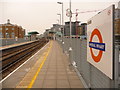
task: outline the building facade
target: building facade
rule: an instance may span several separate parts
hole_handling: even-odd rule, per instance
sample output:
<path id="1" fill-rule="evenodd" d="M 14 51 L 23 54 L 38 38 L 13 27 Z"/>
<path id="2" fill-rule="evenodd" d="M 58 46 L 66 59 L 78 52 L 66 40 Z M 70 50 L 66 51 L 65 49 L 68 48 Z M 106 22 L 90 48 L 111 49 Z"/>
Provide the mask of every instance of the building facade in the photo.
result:
<path id="1" fill-rule="evenodd" d="M 87 36 L 87 23 L 82 23 L 80 26 L 79 30 L 79 34 L 80 36 L 83 35 Z"/>
<path id="2" fill-rule="evenodd" d="M 120 9 L 118 8 L 116 9 L 115 10 L 115 35 L 120 35 Z"/>
<path id="3" fill-rule="evenodd" d="M 71 35 L 75 35 L 78 34 L 78 27 L 80 22 L 76 21 L 78 22 L 71 22 Z M 65 22 L 64 31 L 64 36 L 70 36 L 70 22 Z M 77 29 L 77 30 L 76 31 L 76 29 Z"/>
<path id="4" fill-rule="evenodd" d="M 115 41 L 120 43 L 120 2 L 118 3 L 118 7 L 119 8 L 115 9 L 115 19 L 114 23 L 115 27 L 114 25 L 115 37 Z"/>
<path id="5" fill-rule="evenodd" d="M 25 29 L 24 29 L 20 26 L 12 24 L 11 25 L 9 18 L 6 24 L 0 24 L 0 38 L 24 38 L 25 34 Z"/>
<path id="6" fill-rule="evenodd" d="M 87 33 L 87 23 L 83 23 L 79 24 L 81 23 L 77 21 L 78 22 L 72 22 L 71 28 L 72 27 L 71 35 L 74 36 L 81 36 L 85 35 L 86 37 Z M 70 36 L 70 23 L 69 22 L 65 22 L 64 30 L 65 36 Z"/>
<path id="7" fill-rule="evenodd" d="M 51 31 L 57 32 L 61 32 L 62 25 L 57 24 L 53 24 L 53 27 L 51 27 Z"/>
<path id="8" fill-rule="evenodd" d="M 49 39 L 54 39 L 55 41 L 56 36 L 62 37 L 63 29 L 62 30 L 62 25 L 57 24 L 53 24 L 53 25 L 50 29 L 46 29 L 44 33 L 44 37 L 48 38 Z"/>

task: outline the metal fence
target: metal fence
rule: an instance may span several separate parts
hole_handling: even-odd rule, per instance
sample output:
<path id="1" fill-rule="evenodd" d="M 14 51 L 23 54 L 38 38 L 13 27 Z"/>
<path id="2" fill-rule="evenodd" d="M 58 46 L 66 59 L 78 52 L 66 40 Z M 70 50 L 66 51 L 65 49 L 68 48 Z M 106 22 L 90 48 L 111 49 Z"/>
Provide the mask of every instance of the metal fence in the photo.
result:
<path id="1" fill-rule="evenodd" d="M 13 44 L 26 42 L 31 41 L 37 40 L 35 38 L 29 39 L 31 38 L 18 38 L 17 40 L 15 39 L 6 39 L 8 38 L 4 39 L 1 38 L 0 41 L 0 46 L 12 45 Z"/>
<path id="2" fill-rule="evenodd" d="M 70 38 L 65 38 L 63 39 L 64 43 L 62 43 L 62 38 L 57 38 L 57 40 L 63 49 L 65 53 L 66 52 L 70 55 L 69 57 L 71 61 L 72 62 L 70 63 L 75 62 L 77 67 L 75 69 L 80 76 L 81 74 L 81 76 L 84 81 L 82 82 L 85 82 L 84 85 L 86 88 L 93 88 L 91 89 L 98 88 L 120 88 L 119 75 L 120 77 L 120 62 L 119 58 L 120 60 L 119 54 L 120 56 L 120 46 L 116 46 L 115 49 L 115 61 L 114 70 L 115 68 L 114 72 L 115 76 L 114 80 L 112 80 L 106 76 L 106 75 L 96 68 L 91 64 L 88 62 L 87 61 L 87 40 L 78 38 L 72 38 L 70 41 Z M 69 48 L 71 44 L 72 50 L 70 53 Z"/>

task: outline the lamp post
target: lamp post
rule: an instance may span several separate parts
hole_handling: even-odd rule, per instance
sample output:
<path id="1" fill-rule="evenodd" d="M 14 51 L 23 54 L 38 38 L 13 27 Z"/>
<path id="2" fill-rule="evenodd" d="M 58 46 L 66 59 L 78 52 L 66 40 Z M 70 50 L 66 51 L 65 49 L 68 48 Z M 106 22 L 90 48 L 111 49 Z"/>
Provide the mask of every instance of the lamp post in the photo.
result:
<path id="1" fill-rule="evenodd" d="M 57 2 L 58 4 L 62 4 L 62 27 L 63 25 L 64 21 L 64 17 L 63 14 L 64 16 L 63 9 L 63 2 Z"/>
<path id="2" fill-rule="evenodd" d="M 70 45 L 69 50 L 71 53 L 72 49 L 72 34 L 71 36 L 72 32 L 71 34 L 72 30 L 72 25 L 71 20 L 72 16 L 71 5 L 71 0 L 70 0 L 69 4 L 70 12 L 69 11 L 70 15 L 69 17 L 70 23 Z"/>
<path id="3" fill-rule="evenodd" d="M 69 11 L 70 17 L 69 15 L 70 25 L 70 43 L 69 52 L 70 58 L 70 62 L 69 66 L 73 65 L 72 64 L 72 25 L 71 20 L 72 16 L 71 5 L 71 0 L 70 0 L 69 5 L 70 13 Z"/>
<path id="4" fill-rule="evenodd" d="M 60 16 L 60 26 L 61 24 L 61 14 L 56 14 Z"/>
<path id="5" fill-rule="evenodd" d="M 59 19 L 57 19 L 57 24 L 59 24 Z"/>
<path id="6" fill-rule="evenodd" d="M 6 23 L 5 25 L 5 45 L 7 45 L 7 36 L 6 33 L 7 35 L 6 28 Z"/>
<path id="7" fill-rule="evenodd" d="M 63 49 L 63 53 L 64 51 L 64 38 L 63 40 L 64 36 L 64 17 L 63 6 L 63 2 L 57 2 L 57 3 L 62 5 L 62 31 L 63 29 L 62 34 L 62 39 Z"/>

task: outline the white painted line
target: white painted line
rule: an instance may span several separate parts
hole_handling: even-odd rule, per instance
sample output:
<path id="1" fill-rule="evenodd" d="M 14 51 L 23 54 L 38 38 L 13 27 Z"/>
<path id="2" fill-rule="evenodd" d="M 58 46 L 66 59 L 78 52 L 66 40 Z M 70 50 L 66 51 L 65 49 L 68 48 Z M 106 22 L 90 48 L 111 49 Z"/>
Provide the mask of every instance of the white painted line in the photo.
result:
<path id="1" fill-rule="evenodd" d="M 12 72 L 3 79 L 0 81 L 0 83 L 1 83 L 9 77 L 14 73 L 25 64 L 38 53 L 46 47 L 50 42 L 48 43 L 43 47 L 36 53 L 32 56 L 26 61 L 17 68 Z"/>

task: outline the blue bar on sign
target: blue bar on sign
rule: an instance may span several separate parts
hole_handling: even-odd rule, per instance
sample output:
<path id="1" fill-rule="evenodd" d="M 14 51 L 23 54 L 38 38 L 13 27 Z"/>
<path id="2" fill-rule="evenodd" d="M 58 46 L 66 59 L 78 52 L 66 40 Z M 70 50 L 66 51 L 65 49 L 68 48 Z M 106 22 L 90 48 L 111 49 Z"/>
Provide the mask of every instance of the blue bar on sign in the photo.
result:
<path id="1" fill-rule="evenodd" d="M 105 43 L 92 42 L 89 42 L 89 47 L 92 48 L 103 51 L 105 51 Z"/>

